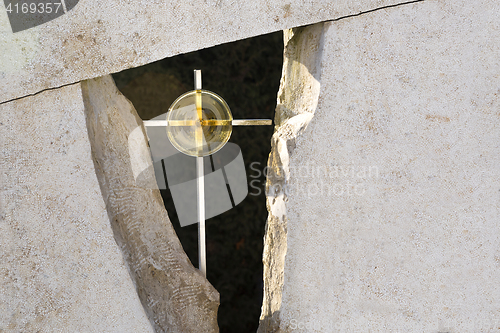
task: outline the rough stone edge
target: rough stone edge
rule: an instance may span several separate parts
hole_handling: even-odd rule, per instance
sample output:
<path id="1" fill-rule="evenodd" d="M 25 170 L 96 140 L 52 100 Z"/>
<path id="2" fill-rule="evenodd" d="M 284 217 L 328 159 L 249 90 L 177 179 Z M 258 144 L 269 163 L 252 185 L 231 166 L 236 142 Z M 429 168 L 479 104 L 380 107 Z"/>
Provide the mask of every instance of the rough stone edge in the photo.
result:
<path id="1" fill-rule="evenodd" d="M 217 313 L 219 302 L 219 294 L 215 289 L 190 262 L 181 245 L 170 222 L 158 188 L 139 186 L 136 181 L 135 168 L 142 163 L 152 165 L 143 124 L 132 104 L 117 89 L 110 75 L 82 82 L 82 92 L 93 161 L 116 241 L 121 249 L 142 304 L 156 332 L 218 332 Z M 150 168 L 141 173 L 147 180 L 155 184 L 154 171 Z"/>
<path id="2" fill-rule="evenodd" d="M 281 82 L 278 94 L 275 121 L 276 126 L 271 143 L 271 151 L 268 162 L 268 177 L 266 185 L 267 208 L 269 212 L 264 239 L 263 263 L 264 267 L 264 295 L 258 333 L 271 332 L 284 332 L 280 327 L 280 313 L 284 279 L 285 259 L 287 248 L 287 186 L 290 176 L 289 159 L 293 152 L 297 138 L 301 135 L 313 117 L 317 106 L 320 90 L 321 59 L 323 48 L 324 22 L 309 26 L 290 29 L 284 31 L 284 59 Z"/>

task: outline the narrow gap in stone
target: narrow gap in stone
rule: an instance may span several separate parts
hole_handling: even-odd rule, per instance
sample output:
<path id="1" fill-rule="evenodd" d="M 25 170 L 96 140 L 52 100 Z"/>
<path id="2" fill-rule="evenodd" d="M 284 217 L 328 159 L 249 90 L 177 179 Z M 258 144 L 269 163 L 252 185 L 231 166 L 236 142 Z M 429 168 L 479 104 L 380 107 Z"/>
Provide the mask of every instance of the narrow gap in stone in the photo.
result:
<path id="1" fill-rule="evenodd" d="M 370 10 L 364 11 L 354 14 L 348 15 L 334 19 L 324 21 L 323 23 L 329 22 L 333 22 L 341 20 L 352 17 L 354 17 L 370 13 L 381 10 L 400 6 L 412 4 L 414 3 L 426 1 L 427 0 L 414 0 L 406 2 L 400 3 L 375 8 Z"/>
<path id="2" fill-rule="evenodd" d="M 72 85 L 80 82 L 76 81 L 78 82 L 73 82 L 59 86 L 55 87 L 48 88 L 38 91 L 34 93 L 25 95 L 8 100 L 1 102 L 0 101 L 0 105 L 1 105 L 13 102 L 14 101 L 20 100 L 27 97 L 31 96 L 35 96 L 44 92 L 54 90 L 68 86 Z"/>
<path id="3" fill-rule="evenodd" d="M 266 118 L 273 119 L 283 63 L 283 36 L 281 31 L 164 59 L 148 65 L 123 71 L 113 75 L 117 87 L 132 103 L 143 120 L 148 120 L 166 112 L 173 101 L 183 93 L 193 89 L 193 69 L 201 69 L 203 73 L 203 88 L 214 92 L 223 97 L 230 106 L 234 119 Z M 265 191 L 265 170 L 270 149 L 270 141 L 274 130 L 273 126 L 239 126 L 234 128 L 230 141 L 240 146 L 245 164 L 249 188 L 248 196 L 236 207 L 207 221 L 207 278 L 220 293 L 220 304 L 218 317 L 220 332 L 255 332 L 258 328 L 263 296 L 263 267 L 262 262 L 263 240 L 267 215 Z M 186 253 L 196 268 L 198 263 L 197 224 L 180 227 L 171 194 L 168 188 L 161 192 L 169 216 Z"/>

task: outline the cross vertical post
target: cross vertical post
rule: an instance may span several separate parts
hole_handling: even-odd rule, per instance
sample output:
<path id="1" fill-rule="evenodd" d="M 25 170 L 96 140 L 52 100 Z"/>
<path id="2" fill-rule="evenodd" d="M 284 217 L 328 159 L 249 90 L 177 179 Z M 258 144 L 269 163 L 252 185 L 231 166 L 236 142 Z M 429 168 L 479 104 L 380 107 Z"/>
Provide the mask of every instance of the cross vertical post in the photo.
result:
<path id="1" fill-rule="evenodd" d="M 202 83 L 201 70 L 194 70 L 194 91 L 188 92 L 181 96 L 173 103 L 169 109 L 166 120 L 147 120 L 143 122 L 146 127 L 166 127 L 168 138 L 177 150 L 189 156 L 195 157 L 196 163 L 196 207 L 198 227 L 198 240 L 199 268 L 200 272 L 206 277 L 206 234 L 205 221 L 206 217 L 205 194 L 204 157 L 212 154 L 223 146 L 228 140 L 232 130 L 232 126 L 241 126 L 272 125 L 272 121 L 268 119 L 233 119 L 229 108 L 223 99 L 213 93 L 202 90 Z M 231 122 L 229 129 L 225 129 L 229 134 L 219 143 L 223 144 L 212 150 L 208 141 L 211 137 L 205 138 L 204 125 L 210 132 L 210 128 L 220 128 L 226 125 Z M 208 118 L 203 108 L 203 98 L 207 98 L 209 102 L 205 107 L 209 109 L 215 106 L 210 101 L 215 100 L 221 103 L 218 110 L 220 119 L 216 117 L 214 119 Z M 187 138 L 172 128 L 188 128 L 189 133 L 186 137 L 193 138 L 192 134 L 194 130 L 194 140 L 186 142 L 181 140 L 177 140 L 178 137 Z M 176 112 L 176 107 L 181 109 L 187 106 L 180 107 L 182 100 L 185 104 L 187 98 L 190 108 L 189 115 L 183 112 Z M 191 108 L 193 104 L 193 96 L 195 110 Z M 190 112 L 197 111 L 193 116 Z M 190 216 L 189 224 L 193 223 Z M 207 145 L 207 151 L 204 150 Z M 213 213 L 209 217 L 214 216 Z"/>
<path id="2" fill-rule="evenodd" d="M 197 196 L 198 230 L 198 237 L 199 269 L 206 278 L 206 250 L 205 227 L 205 205 L 204 182 L 204 171 L 203 156 L 196 156 Z M 202 96 L 201 91 L 202 87 L 201 70 L 194 70 L 194 89 L 197 91 L 196 96 L 196 105 L 198 120 L 195 132 L 197 148 L 201 150 L 203 149 L 203 127 L 200 125 L 203 119 L 202 104 Z"/>

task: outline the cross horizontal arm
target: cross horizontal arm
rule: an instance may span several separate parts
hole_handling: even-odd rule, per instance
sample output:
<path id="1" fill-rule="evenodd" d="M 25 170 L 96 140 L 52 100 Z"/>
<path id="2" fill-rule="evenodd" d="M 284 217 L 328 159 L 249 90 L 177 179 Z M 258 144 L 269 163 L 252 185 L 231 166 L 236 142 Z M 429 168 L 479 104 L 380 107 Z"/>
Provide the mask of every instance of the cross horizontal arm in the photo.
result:
<path id="1" fill-rule="evenodd" d="M 163 120 L 147 120 L 149 121 L 144 121 L 144 125 L 148 127 L 155 127 L 178 126 L 194 126 L 198 120 L 169 120 L 171 121 Z M 264 119 L 246 119 L 242 120 L 232 120 L 232 126 L 243 126 L 266 125 L 272 125 L 272 120 Z M 224 125 L 230 121 L 226 120 L 201 120 L 201 126 L 209 126 Z"/>
<path id="2" fill-rule="evenodd" d="M 201 123 L 201 126 L 208 126 L 225 125 L 229 123 L 229 120 L 219 120 L 214 119 L 210 120 L 203 120 L 200 122 L 197 120 L 169 120 L 171 121 L 163 120 L 156 120 L 144 121 L 144 125 L 148 127 L 154 127 L 177 126 L 194 126 L 198 123 Z"/>
<path id="3" fill-rule="evenodd" d="M 143 121 L 144 126 L 149 127 L 165 127 L 169 125 L 169 121 L 165 120 L 146 120 L 148 121 Z"/>
<path id="4" fill-rule="evenodd" d="M 272 125 L 272 120 L 266 119 L 242 119 L 240 120 L 232 120 L 232 125 L 235 126 L 245 126 L 264 125 Z"/>

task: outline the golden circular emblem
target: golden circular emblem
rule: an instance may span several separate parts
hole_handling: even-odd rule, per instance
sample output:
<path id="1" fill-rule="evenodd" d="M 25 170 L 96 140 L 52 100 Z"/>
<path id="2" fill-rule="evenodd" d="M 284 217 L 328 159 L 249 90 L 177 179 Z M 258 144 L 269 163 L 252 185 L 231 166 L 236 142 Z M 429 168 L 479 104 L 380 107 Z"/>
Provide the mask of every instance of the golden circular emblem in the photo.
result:
<path id="1" fill-rule="evenodd" d="M 169 139 L 175 148 L 186 155 L 201 157 L 210 155 L 221 149 L 228 141 L 232 132 L 232 115 L 229 107 L 225 101 L 215 93 L 205 90 L 195 90 L 186 93 L 177 98 L 170 107 L 167 113 L 167 134 Z"/>

